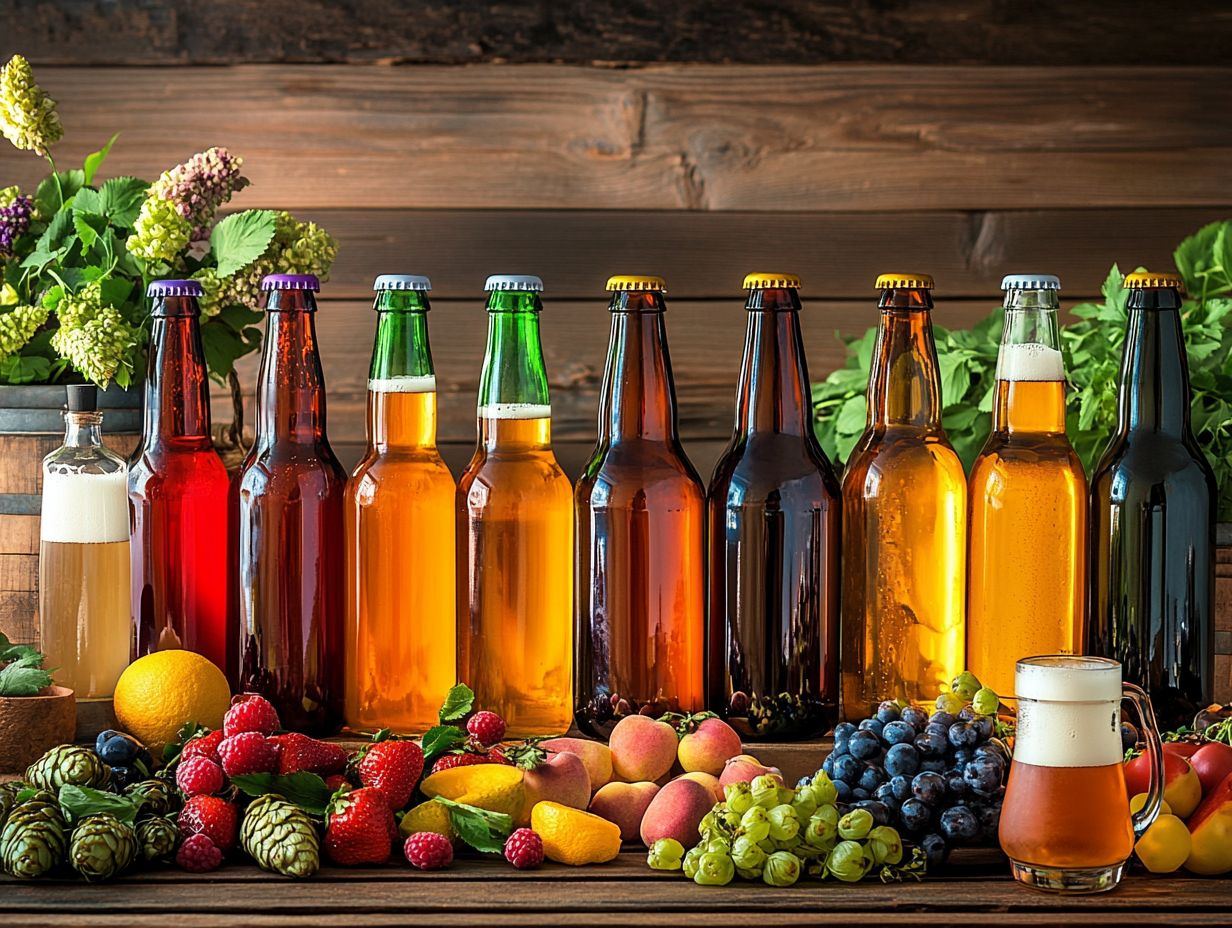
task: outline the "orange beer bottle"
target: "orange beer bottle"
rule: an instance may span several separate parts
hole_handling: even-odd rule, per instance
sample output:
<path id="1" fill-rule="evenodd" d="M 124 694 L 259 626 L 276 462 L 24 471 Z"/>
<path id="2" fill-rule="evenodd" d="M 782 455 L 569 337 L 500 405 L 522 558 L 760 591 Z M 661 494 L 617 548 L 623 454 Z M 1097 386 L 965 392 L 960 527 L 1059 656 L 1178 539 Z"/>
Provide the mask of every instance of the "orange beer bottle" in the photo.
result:
<path id="1" fill-rule="evenodd" d="M 350 477 L 346 495 L 347 595 L 345 714 L 350 727 L 421 733 L 436 724 L 440 697 L 456 680 L 454 519 L 455 483 L 436 446 L 437 394 L 427 329 L 429 278 L 397 274 L 379 276 L 375 283 L 378 323 L 368 383 L 367 452 Z"/>
<path id="2" fill-rule="evenodd" d="M 964 668 L 967 484 L 964 470 L 943 429 L 939 370 L 931 323 L 933 280 L 926 274 L 885 274 L 878 278 L 880 321 L 867 398 L 867 426 L 848 461 L 843 480 L 842 696 L 846 718 L 866 718 L 883 698 L 930 700 Z"/>
<path id="3" fill-rule="evenodd" d="M 495 275 L 487 279 L 489 332 L 478 400 L 478 444 L 457 489 L 458 677 L 474 689 L 482 705 L 504 717 L 510 737 L 562 734 L 571 726 L 572 714 L 573 489 L 570 481 L 558 464 L 550 446 L 551 409 L 538 325 L 542 281 L 529 275 Z"/>

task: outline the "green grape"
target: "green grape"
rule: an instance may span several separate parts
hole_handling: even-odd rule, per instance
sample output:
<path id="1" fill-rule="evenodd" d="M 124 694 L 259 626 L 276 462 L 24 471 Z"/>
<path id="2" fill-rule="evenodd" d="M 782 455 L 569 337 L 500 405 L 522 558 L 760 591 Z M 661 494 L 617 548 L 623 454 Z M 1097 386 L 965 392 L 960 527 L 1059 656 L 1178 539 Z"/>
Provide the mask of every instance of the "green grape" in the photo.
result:
<path id="1" fill-rule="evenodd" d="M 985 686 L 976 692 L 972 701 L 972 707 L 975 712 L 981 715 L 993 716 L 997 713 L 1000 703 L 997 692 Z"/>
<path id="2" fill-rule="evenodd" d="M 964 671 L 952 681 L 951 688 L 953 692 L 965 701 L 970 701 L 977 691 L 981 689 L 981 684 L 978 678 L 970 671 Z"/>
<path id="3" fill-rule="evenodd" d="M 761 865 L 755 868 L 746 868 L 736 867 L 736 873 L 741 879 L 753 881 L 761 879 L 762 871 Z"/>
<path id="4" fill-rule="evenodd" d="M 703 845 L 698 845 L 687 852 L 684 856 L 682 866 L 684 874 L 688 879 L 693 879 L 697 872 L 700 859 L 704 852 Z"/>
<path id="5" fill-rule="evenodd" d="M 708 851 L 702 854 L 698 860 L 696 872 L 693 877 L 695 883 L 702 885 L 708 885 L 721 886 L 731 882 L 735 874 L 735 866 L 730 855 Z"/>
<path id="6" fill-rule="evenodd" d="M 866 837 L 874 826 L 874 817 L 867 809 L 859 808 L 849 812 L 840 819 L 837 826 L 838 834 L 844 840 L 862 839 Z"/>
<path id="7" fill-rule="evenodd" d="M 807 861 L 818 859 L 826 854 L 829 850 L 814 846 L 802 841 L 798 841 L 794 848 L 789 849 L 800 858 Z"/>
<path id="8" fill-rule="evenodd" d="M 827 858 L 826 871 L 840 880 L 848 882 L 857 882 L 865 876 L 873 864 L 872 858 L 858 842 L 853 840 L 845 840 L 836 845 Z"/>
<path id="9" fill-rule="evenodd" d="M 732 834 L 738 827 L 741 820 L 741 815 L 736 813 L 725 807 L 719 811 L 720 807 L 716 807 L 717 819 L 721 829 L 724 834 Z"/>
<path id="10" fill-rule="evenodd" d="M 784 786 L 780 786 L 778 793 L 778 801 L 775 805 L 790 805 L 794 800 L 797 792 L 792 788 Z"/>
<path id="11" fill-rule="evenodd" d="M 780 841 L 794 839 L 800 830 L 800 820 L 795 810 L 789 805 L 779 805 L 768 811 L 769 831 L 771 838 Z"/>
<path id="12" fill-rule="evenodd" d="M 809 819 L 802 832 L 804 842 L 816 848 L 827 849 L 832 848 L 837 839 L 837 828 L 838 818 L 837 809 L 833 806 L 824 806 Z"/>
<path id="13" fill-rule="evenodd" d="M 751 789 L 754 804 L 768 810 L 779 804 L 779 794 L 780 782 L 778 778 L 772 775 L 760 775 L 751 782 Z"/>
<path id="14" fill-rule="evenodd" d="M 791 807 L 796 811 L 798 818 L 802 821 L 807 821 L 816 810 L 817 804 L 814 791 L 809 786 L 796 791 L 795 797 L 791 802 Z"/>
<path id="15" fill-rule="evenodd" d="M 802 860 L 789 851 L 777 851 L 768 857 L 764 865 L 762 875 L 764 882 L 771 886 L 784 887 L 792 885 L 799 879 L 803 868 Z"/>
<path id="16" fill-rule="evenodd" d="M 956 715 L 965 707 L 966 701 L 953 692 L 939 694 L 935 701 L 935 707 L 937 710 Z"/>
<path id="17" fill-rule="evenodd" d="M 677 870 L 682 868 L 682 859 L 684 855 L 684 849 L 679 841 L 669 838 L 663 838 L 655 841 L 648 853 L 647 863 L 651 869 L 660 870 Z"/>
<path id="18" fill-rule="evenodd" d="M 748 783 L 740 782 L 726 785 L 724 789 L 725 801 L 729 810 L 739 815 L 743 815 L 746 811 L 754 805 L 751 789 Z"/>
<path id="19" fill-rule="evenodd" d="M 755 842 L 759 842 L 766 839 L 770 833 L 770 826 L 767 810 L 759 806 L 753 806 L 742 816 L 739 827 L 740 833 Z"/>
<path id="20" fill-rule="evenodd" d="M 797 835 L 787 839 L 776 839 L 772 837 L 770 840 L 775 850 L 785 850 L 794 852 L 801 845 L 801 838 Z"/>
<path id="21" fill-rule="evenodd" d="M 713 810 L 704 815 L 698 825 L 699 834 L 704 838 L 718 832 L 718 823 Z"/>
<path id="22" fill-rule="evenodd" d="M 837 800 L 838 794 L 831 778 L 823 771 L 818 771 L 809 787 L 813 795 L 818 808 L 829 805 L 833 805 Z"/>
<path id="23" fill-rule="evenodd" d="M 763 849 L 758 846 L 757 842 L 746 836 L 739 836 L 733 844 L 731 854 L 733 861 L 738 870 L 756 870 L 759 877 L 762 866 L 768 855 Z"/>
<path id="24" fill-rule="evenodd" d="M 866 848 L 871 854 L 876 865 L 897 864 L 902 860 L 903 850 L 900 836 L 894 828 L 887 826 L 879 826 L 872 829 L 868 835 Z"/>
<path id="25" fill-rule="evenodd" d="M 767 837 L 757 842 L 759 847 L 766 853 L 768 854 L 772 853 L 778 849 L 772 839 L 767 836 Z"/>
<path id="26" fill-rule="evenodd" d="M 705 849 L 706 853 L 717 853 L 730 855 L 732 848 L 732 842 L 726 838 L 722 837 L 715 837 L 705 842 Z"/>

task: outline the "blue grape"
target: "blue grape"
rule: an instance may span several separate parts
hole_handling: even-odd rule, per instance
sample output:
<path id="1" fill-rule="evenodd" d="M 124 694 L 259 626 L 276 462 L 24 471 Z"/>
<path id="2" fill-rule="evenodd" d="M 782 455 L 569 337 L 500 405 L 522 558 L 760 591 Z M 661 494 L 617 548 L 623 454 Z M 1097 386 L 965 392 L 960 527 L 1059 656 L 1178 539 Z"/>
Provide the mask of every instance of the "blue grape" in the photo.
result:
<path id="1" fill-rule="evenodd" d="M 913 741 L 916 735 L 915 729 L 907 722 L 900 720 L 895 720 L 886 724 L 882 732 L 882 739 L 890 746 Z"/>
<path id="2" fill-rule="evenodd" d="M 889 783 L 893 795 L 900 803 L 912 797 L 911 784 L 911 777 L 903 775 L 892 776 L 892 778 Z"/>
<path id="3" fill-rule="evenodd" d="M 977 714 L 971 705 L 967 705 L 958 714 L 958 720 L 969 722 L 976 718 Z"/>
<path id="4" fill-rule="evenodd" d="M 863 770 L 863 764 L 849 753 L 837 758 L 833 765 L 832 779 L 845 781 L 849 784 L 855 784 L 859 779 Z"/>
<path id="5" fill-rule="evenodd" d="M 103 762 L 110 766 L 129 766 L 137 759 L 142 747 L 141 743 L 127 734 L 112 731 L 109 738 L 104 739 L 101 734 L 96 742 L 96 751 Z"/>
<path id="6" fill-rule="evenodd" d="M 971 809 L 964 805 L 957 805 L 943 811 L 940 816 L 939 825 L 943 836 L 953 843 L 964 843 L 974 839 L 980 832 L 979 822 Z"/>
<path id="7" fill-rule="evenodd" d="M 920 767 L 921 771 L 940 773 L 946 769 L 947 763 L 946 758 L 930 758 L 921 761 Z"/>
<path id="8" fill-rule="evenodd" d="M 921 755 L 926 758 L 936 758 L 943 757 L 947 750 L 947 741 L 945 735 L 936 731 L 927 731 L 918 734 L 914 740 L 914 746 Z"/>
<path id="9" fill-rule="evenodd" d="M 1139 739 L 1138 731 L 1134 725 L 1128 722 L 1123 721 L 1120 727 L 1120 731 L 1122 747 L 1122 751 L 1128 751 L 1136 747 Z"/>
<path id="10" fill-rule="evenodd" d="M 805 775 L 798 780 L 795 788 L 798 790 L 811 784 L 814 776 L 809 775 Z M 829 776 L 828 771 L 826 776 Z M 823 770 L 824 768 L 824 761 L 823 763 Z"/>
<path id="11" fill-rule="evenodd" d="M 834 748 L 832 753 L 839 755 L 847 754 L 850 735 L 856 731 L 856 726 L 849 722 L 842 722 L 837 725 L 834 731 Z"/>
<path id="12" fill-rule="evenodd" d="M 932 812 L 929 806 L 915 798 L 909 798 L 900 805 L 899 816 L 903 826 L 906 830 L 914 832 L 922 831 L 929 826 L 932 816 Z"/>
<path id="13" fill-rule="evenodd" d="M 975 791 L 986 794 L 990 794 L 994 792 L 1000 787 L 1003 773 L 1003 768 L 1000 761 L 990 756 L 976 757 L 964 768 L 963 775 L 968 786 Z"/>
<path id="14" fill-rule="evenodd" d="M 976 812 L 980 827 L 980 838 L 985 841 L 991 841 L 996 839 L 998 832 L 1001 804 L 997 802 L 980 806 Z"/>
<path id="15" fill-rule="evenodd" d="M 943 800 L 946 788 L 945 778 L 939 773 L 927 771 L 916 774 L 912 781 L 912 792 L 914 797 L 931 806 L 937 804 Z"/>
<path id="16" fill-rule="evenodd" d="M 916 747 L 911 744 L 896 744 L 887 752 L 884 764 L 886 773 L 892 776 L 912 776 L 918 772 L 920 764 L 920 756 Z"/>
<path id="17" fill-rule="evenodd" d="M 989 741 L 977 747 L 974 752 L 974 758 L 985 757 L 994 757 L 1000 760 L 1004 764 L 1009 758 L 1005 748 L 999 741 Z"/>
<path id="18" fill-rule="evenodd" d="M 932 833 L 924 836 L 920 841 L 919 845 L 926 855 L 927 861 L 927 867 L 931 869 L 939 867 L 944 864 L 948 854 L 948 847 L 944 839 L 938 834 Z"/>
<path id="19" fill-rule="evenodd" d="M 869 760 L 880 751 L 879 734 L 868 730 L 861 730 L 853 734 L 849 741 L 849 751 L 851 756 L 858 760 Z"/>
<path id="20" fill-rule="evenodd" d="M 876 714 L 876 718 L 884 724 L 896 721 L 900 718 L 900 711 L 897 703 L 891 700 L 886 700 L 881 703 L 878 708 Z"/>
<path id="21" fill-rule="evenodd" d="M 945 772 L 947 795 L 953 799 L 960 800 L 966 796 L 968 791 L 968 785 L 965 780 L 962 770 L 955 768 Z"/>
<path id="22" fill-rule="evenodd" d="M 978 732 L 966 722 L 956 722 L 949 727 L 947 735 L 949 741 L 955 748 L 974 747 L 978 739 Z"/>
<path id="23" fill-rule="evenodd" d="M 852 789 L 851 794 L 852 799 L 857 802 L 871 798 L 871 794 L 866 790 L 860 787 L 856 787 Z"/>
<path id="24" fill-rule="evenodd" d="M 951 759 L 954 767 L 961 767 L 970 762 L 974 756 L 973 750 L 969 748 L 959 748 L 952 753 Z"/>
<path id="25" fill-rule="evenodd" d="M 841 803 L 845 803 L 850 801 L 852 797 L 852 789 L 846 781 L 841 779 L 834 779 L 833 783 L 836 789 L 837 795 L 837 801 Z"/>
<path id="26" fill-rule="evenodd" d="M 994 721 L 990 716 L 980 716 L 971 722 L 971 725 L 975 730 L 977 734 L 977 743 L 982 743 L 991 738 L 995 730 Z"/>
<path id="27" fill-rule="evenodd" d="M 858 787 L 865 790 L 871 794 L 885 781 L 885 773 L 877 765 L 869 764 L 864 769 L 858 782 Z"/>
<path id="28" fill-rule="evenodd" d="M 852 808 L 860 808 L 865 809 L 872 814 L 876 825 L 890 825 L 891 817 L 889 808 L 883 803 L 874 799 L 860 800 L 853 804 Z"/>
<path id="29" fill-rule="evenodd" d="M 832 779 L 834 778 L 834 765 L 836 758 L 832 752 L 823 760 L 821 769 L 826 775 Z"/>
<path id="30" fill-rule="evenodd" d="M 947 728 L 957 720 L 957 716 L 951 713 L 946 712 L 942 710 L 935 710 L 930 717 L 930 722 L 938 723 Z"/>
<path id="31" fill-rule="evenodd" d="M 878 718 L 869 718 L 860 722 L 858 728 L 862 731 L 867 731 L 872 733 L 879 738 L 885 725 Z"/>
<path id="32" fill-rule="evenodd" d="M 886 782 L 877 787 L 873 794 L 873 799 L 883 804 L 893 812 L 896 812 L 901 804 L 901 801 L 895 797 L 893 788 L 890 782 Z"/>
<path id="33" fill-rule="evenodd" d="M 906 722 L 911 725 L 918 731 L 922 731 L 928 722 L 928 713 L 922 709 L 914 706 L 908 706 L 902 710 L 900 716 L 901 720 Z"/>

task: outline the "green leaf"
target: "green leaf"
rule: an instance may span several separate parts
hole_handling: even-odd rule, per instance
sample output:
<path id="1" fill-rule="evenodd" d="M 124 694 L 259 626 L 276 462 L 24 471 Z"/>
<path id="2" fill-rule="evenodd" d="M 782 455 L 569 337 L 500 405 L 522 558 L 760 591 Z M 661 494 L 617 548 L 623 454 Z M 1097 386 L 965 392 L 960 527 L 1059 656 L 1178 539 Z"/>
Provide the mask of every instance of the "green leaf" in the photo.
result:
<path id="1" fill-rule="evenodd" d="M 949 352 L 939 355 L 938 362 L 943 408 L 948 408 L 962 401 L 971 383 L 971 374 L 966 364 L 960 355 L 954 352 Z"/>
<path id="2" fill-rule="evenodd" d="M 440 803 L 448 810 L 452 827 L 463 841 L 476 850 L 485 853 L 499 853 L 503 850 L 504 840 L 512 831 L 512 818 L 506 814 L 492 812 L 462 803 L 436 797 L 433 801 Z"/>
<path id="3" fill-rule="evenodd" d="M 85 213 L 73 212 L 73 223 L 84 249 L 89 249 L 93 247 L 101 232 L 107 226 L 107 219 L 100 215 Z"/>
<path id="4" fill-rule="evenodd" d="M 323 816 L 332 796 L 332 792 L 319 775 L 307 771 L 286 775 L 265 773 L 230 776 L 230 782 L 245 794 L 254 797 L 272 793 L 279 795 L 302 808 L 311 815 Z"/>
<path id="5" fill-rule="evenodd" d="M 57 213 L 85 184 L 84 172 L 77 170 L 63 172 L 58 172 L 43 179 L 37 187 L 35 197 L 36 208 L 40 216 L 47 217 Z"/>
<path id="6" fill-rule="evenodd" d="M 87 185 L 91 184 L 98 169 L 105 160 L 118 137 L 116 132 L 101 149 L 86 156 L 83 166 L 84 183 Z"/>
<path id="7" fill-rule="evenodd" d="M 103 813 L 111 814 L 124 823 L 132 825 L 136 819 L 145 798 L 140 796 L 118 795 L 80 786 L 65 784 L 60 787 L 59 796 L 59 804 L 70 824 L 74 824 L 82 819 L 92 815 Z"/>
<path id="8" fill-rule="evenodd" d="M 0 697 L 24 697 L 33 696 L 52 684 L 52 675 L 40 667 L 42 659 L 40 654 L 38 664 L 33 664 L 28 660 L 17 660 L 0 669 Z"/>
<path id="9" fill-rule="evenodd" d="M 74 213 L 89 213 L 98 215 L 102 213 L 102 201 L 100 192 L 88 187 L 83 187 L 73 198 L 72 208 Z"/>
<path id="10" fill-rule="evenodd" d="M 41 667 L 46 659 L 37 649 L 27 645 L 14 645 L 9 643 L 6 638 L 0 644 L 0 662 L 23 661 L 27 662 L 27 666 Z"/>
<path id="11" fill-rule="evenodd" d="M 461 720 L 473 710 L 475 695 L 471 689 L 464 684 L 460 683 L 452 687 L 448 692 L 439 713 L 439 720 L 443 724 Z"/>
<path id="12" fill-rule="evenodd" d="M 261 342 L 261 331 L 254 327 L 236 328 L 228 322 L 228 314 L 232 308 L 228 306 L 226 310 L 202 323 L 200 329 L 205 357 L 210 374 L 221 382 L 227 377 L 234 368 L 235 361 L 257 349 Z M 249 312 L 241 307 L 233 308 L 242 312 Z"/>
<path id="13" fill-rule="evenodd" d="M 131 229 L 138 215 L 148 187 L 146 182 L 134 177 L 112 177 L 105 182 L 100 191 L 100 211 L 109 218 L 112 223 L 120 228 Z"/>
<path id="14" fill-rule="evenodd" d="M 51 363 L 48 359 L 36 356 L 13 355 L 0 362 L 0 384 L 15 385 L 44 383 L 50 380 L 51 368 Z"/>
<path id="15" fill-rule="evenodd" d="M 835 428 L 839 434 L 858 434 L 863 431 L 867 423 L 867 402 L 865 396 L 853 396 L 846 400 L 841 406 L 835 421 Z"/>
<path id="16" fill-rule="evenodd" d="M 225 217 L 215 226 L 210 235 L 211 251 L 217 266 L 218 277 L 227 277 L 250 264 L 263 254 L 273 237 L 275 229 L 275 213 L 269 210 L 248 210 Z"/>
<path id="17" fill-rule="evenodd" d="M 452 725 L 438 725 L 428 730 L 421 739 L 421 744 L 425 758 L 425 766 L 430 766 L 432 761 L 438 757 L 463 744 L 467 741 L 467 735 L 460 727 Z"/>

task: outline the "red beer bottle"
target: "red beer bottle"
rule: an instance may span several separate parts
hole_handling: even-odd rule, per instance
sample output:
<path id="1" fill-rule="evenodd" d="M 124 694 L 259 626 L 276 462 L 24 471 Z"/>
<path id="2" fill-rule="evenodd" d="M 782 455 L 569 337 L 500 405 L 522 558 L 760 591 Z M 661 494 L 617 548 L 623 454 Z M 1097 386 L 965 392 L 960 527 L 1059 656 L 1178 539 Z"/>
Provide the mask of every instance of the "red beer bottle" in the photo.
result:
<path id="1" fill-rule="evenodd" d="M 239 634 L 239 688 L 264 695 L 275 705 L 285 728 L 318 735 L 334 732 L 342 725 L 343 703 L 345 584 L 344 510 L 346 475 L 326 439 L 325 385 L 316 342 L 314 293 L 320 289 L 316 276 L 279 274 L 263 278 L 268 325 L 256 397 L 257 426 L 255 442 L 242 467 L 239 480 L 240 627 Z"/>
<path id="2" fill-rule="evenodd" d="M 203 289 L 196 280 L 163 280 L 150 283 L 146 294 L 153 299 L 151 340 L 144 394 L 143 439 L 130 460 L 128 490 L 131 532 L 133 659 L 162 649 L 187 649 L 203 655 L 225 671 L 228 667 L 228 644 L 234 640 L 232 598 L 229 594 L 228 557 L 229 477 L 212 443 L 208 379 L 200 331 L 198 299 Z"/>

